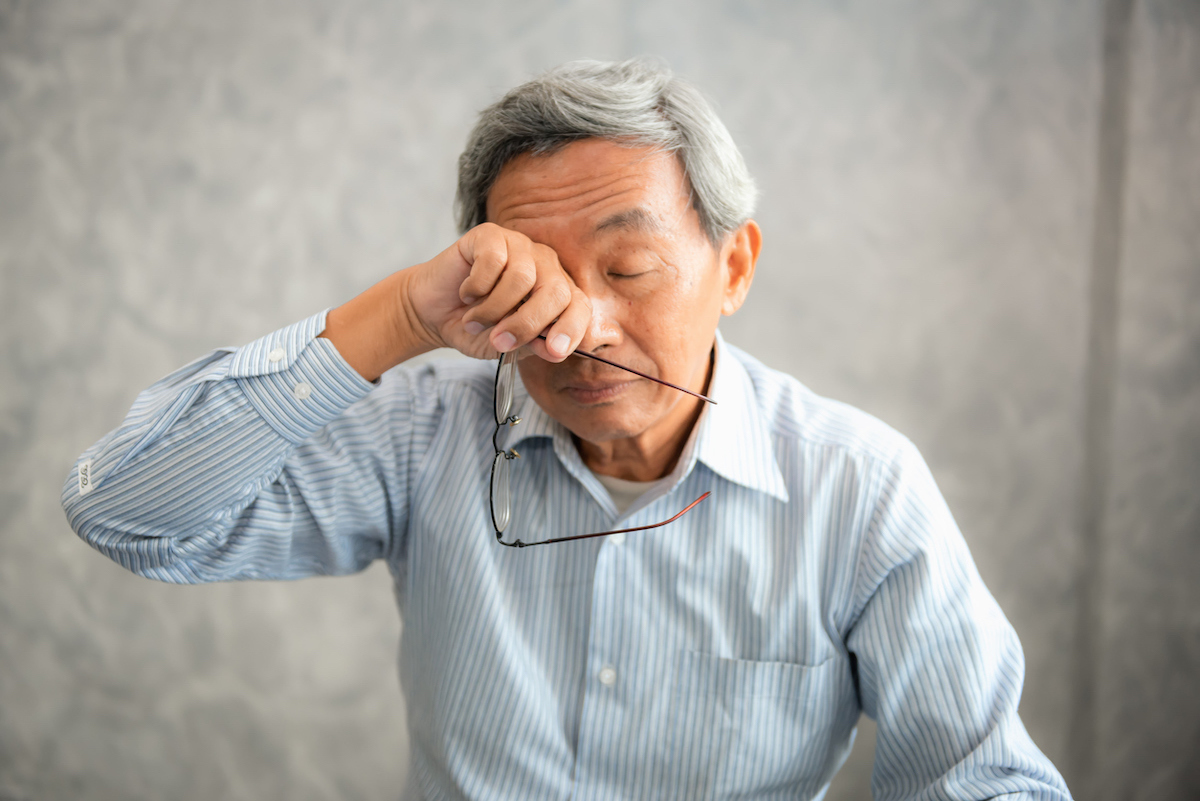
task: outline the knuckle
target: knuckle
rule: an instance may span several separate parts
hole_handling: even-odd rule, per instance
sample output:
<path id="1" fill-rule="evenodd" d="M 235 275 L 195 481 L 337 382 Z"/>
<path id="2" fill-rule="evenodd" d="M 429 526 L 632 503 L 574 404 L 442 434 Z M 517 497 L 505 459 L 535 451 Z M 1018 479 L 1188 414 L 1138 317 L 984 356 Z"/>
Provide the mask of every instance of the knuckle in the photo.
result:
<path id="1" fill-rule="evenodd" d="M 571 303 L 573 294 L 570 287 L 566 282 L 552 282 L 546 286 L 547 299 L 558 309 L 564 309 Z"/>
<path id="2" fill-rule="evenodd" d="M 489 243 L 476 248 L 475 257 L 475 263 L 485 267 L 493 268 L 504 264 L 505 258 L 503 250 L 495 245 Z"/>
<path id="3" fill-rule="evenodd" d="M 527 267 L 513 271 L 512 279 L 516 288 L 524 294 L 533 289 L 537 282 L 537 276 L 535 271 Z"/>

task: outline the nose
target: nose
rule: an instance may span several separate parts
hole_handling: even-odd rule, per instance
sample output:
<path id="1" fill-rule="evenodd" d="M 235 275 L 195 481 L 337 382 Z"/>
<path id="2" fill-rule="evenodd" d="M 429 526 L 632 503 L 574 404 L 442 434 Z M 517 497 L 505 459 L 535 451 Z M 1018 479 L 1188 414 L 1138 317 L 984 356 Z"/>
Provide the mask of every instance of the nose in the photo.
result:
<path id="1" fill-rule="evenodd" d="M 589 352 L 596 352 L 619 345 L 622 340 L 622 329 L 619 323 L 617 313 L 617 299 L 613 298 L 610 293 L 590 291 L 584 288 L 592 307 L 592 317 L 586 332 L 579 345 L 580 349 Z"/>

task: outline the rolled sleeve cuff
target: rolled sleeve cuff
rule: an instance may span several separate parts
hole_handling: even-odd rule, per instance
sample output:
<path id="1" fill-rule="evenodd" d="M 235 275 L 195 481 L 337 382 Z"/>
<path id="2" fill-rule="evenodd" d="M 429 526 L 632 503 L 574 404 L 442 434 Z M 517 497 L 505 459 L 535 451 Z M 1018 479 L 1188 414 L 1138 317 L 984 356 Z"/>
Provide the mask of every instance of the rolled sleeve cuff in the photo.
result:
<path id="1" fill-rule="evenodd" d="M 293 443 L 301 442 L 339 416 L 351 405 L 368 394 L 377 385 L 366 380 L 344 360 L 331 341 L 318 337 L 324 329 L 327 312 L 322 312 L 238 349 L 230 366 L 230 376 L 236 379 L 248 401 L 281 436 Z"/>

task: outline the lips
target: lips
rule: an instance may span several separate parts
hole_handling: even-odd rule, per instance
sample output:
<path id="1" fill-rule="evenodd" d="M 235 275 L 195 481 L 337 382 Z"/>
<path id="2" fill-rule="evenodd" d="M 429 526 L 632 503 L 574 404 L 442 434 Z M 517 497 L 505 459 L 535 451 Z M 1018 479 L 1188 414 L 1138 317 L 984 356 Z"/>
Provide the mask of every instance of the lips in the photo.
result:
<path id="1" fill-rule="evenodd" d="M 576 403 L 588 405 L 609 402 L 617 398 L 635 382 L 631 380 L 601 381 L 600 382 L 575 380 L 564 387 L 563 391 Z"/>

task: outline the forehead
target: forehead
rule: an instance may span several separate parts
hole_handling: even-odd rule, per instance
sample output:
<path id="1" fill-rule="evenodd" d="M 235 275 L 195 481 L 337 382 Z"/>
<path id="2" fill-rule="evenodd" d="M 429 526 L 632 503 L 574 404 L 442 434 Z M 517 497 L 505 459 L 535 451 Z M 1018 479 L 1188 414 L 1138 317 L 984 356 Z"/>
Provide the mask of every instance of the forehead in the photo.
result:
<path id="1" fill-rule="evenodd" d="M 672 227 L 690 207 L 688 185 L 678 159 L 673 154 L 649 147 L 629 147 L 599 138 L 577 141 L 546 155 L 523 154 L 512 159 L 502 170 L 487 197 L 487 219 L 503 226 L 528 232 L 545 226 L 585 228 L 593 235 L 622 230 L 646 231 Z"/>

